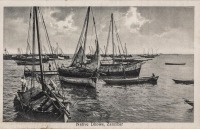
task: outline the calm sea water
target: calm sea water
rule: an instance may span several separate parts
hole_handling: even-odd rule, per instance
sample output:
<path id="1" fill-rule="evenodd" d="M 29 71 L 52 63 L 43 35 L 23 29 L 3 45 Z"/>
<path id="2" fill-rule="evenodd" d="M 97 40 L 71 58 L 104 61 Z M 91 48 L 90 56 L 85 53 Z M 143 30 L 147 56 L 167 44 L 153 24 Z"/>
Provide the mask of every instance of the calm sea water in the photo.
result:
<path id="1" fill-rule="evenodd" d="M 194 79 L 194 55 L 162 55 L 145 63 L 142 67 L 141 71 L 140 76 L 151 76 L 153 72 L 154 74 L 159 76 L 157 85 L 145 84 L 124 86 L 110 85 L 106 85 L 100 78 L 96 89 L 92 89 L 84 88 L 62 84 L 64 88 L 65 95 L 71 99 L 72 105 L 70 110 L 72 118 L 69 122 L 193 122 L 194 116 L 193 109 L 188 105 L 184 103 L 182 98 L 187 98 L 193 101 L 194 95 L 194 85 L 189 85 L 175 84 L 172 79 Z M 4 60 L 3 83 L 3 121 L 23 121 L 23 119 L 19 119 L 18 113 L 14 111 L 13 104 L 13 100 L 17 91 L 17 90 L 21 88 L 20 78 L 23 74 L 24 66 L 18 66 L 14 61 Z M 187 65 L 177 66 L 173 66 L 165 65 L 165 62 L 185 62 Z M 70 60 L 65 61 L 58 61 L 59 64 L 69 64 Z"/>

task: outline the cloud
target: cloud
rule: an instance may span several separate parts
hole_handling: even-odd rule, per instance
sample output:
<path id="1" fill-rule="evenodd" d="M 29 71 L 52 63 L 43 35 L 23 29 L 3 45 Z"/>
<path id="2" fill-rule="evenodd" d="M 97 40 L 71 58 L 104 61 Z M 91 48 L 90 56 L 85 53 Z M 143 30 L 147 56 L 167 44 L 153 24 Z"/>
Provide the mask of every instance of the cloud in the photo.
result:
<path id="1" fill-rule="evenodd" d="M 60 32 L 65 31 L 69 32 L 67 31 L 76 31 L 78 27 L 77 26 L 76 27 L 74 23 L 74 19 L 73 19 L 75 14 L 72 12 L 62 20 L 59 20 L 59 21 L 56 19 L 52 17 L 51 18 L 50 26 L 59 31 Z M 58 10 L 53 11 L 55 12 L 50 12 L 55 15 L 55 14 L 59 14 L 60 11 Z"/>
<path id="2" fill-rule="evenodd" d="M 139 12 L 138 12 L 136 7 L 130 7 L 126 14 L 125 15 L 125 23 L 124 23 L 127 28 L 128 28 L 130 32 L 134 33 L 138 33 L 136 32 L 140 31 L 141 28 L 144 24 L 152 22 L 144 17 L 143 18 Z"/>
<path id="3" fill-rule="evenodd" d="M 12 48 L 12 46 L 14 46 L 16 47 L 12 49 L 11 53 L 16 53 L 17 48 L 24 48 L 22 47 L 26 46 L 27 36 L 28 31 L 28 27 L 27 23 L 25 23 L 23 18 L 9 19 L 10 18 L 6 19 L 6 23 L 4 23 L 4 42 L 7 44 L 4 44 L 5 49 L 6 48 L 8 47 L 8 49 Z M 13 45 L 14 44 L 16 45 Z"/>

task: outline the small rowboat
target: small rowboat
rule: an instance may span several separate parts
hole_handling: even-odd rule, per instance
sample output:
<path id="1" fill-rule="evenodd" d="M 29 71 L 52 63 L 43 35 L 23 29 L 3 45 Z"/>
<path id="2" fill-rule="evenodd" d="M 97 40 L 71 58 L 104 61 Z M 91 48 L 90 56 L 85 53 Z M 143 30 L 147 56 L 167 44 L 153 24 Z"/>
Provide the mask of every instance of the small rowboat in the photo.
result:
<path id="1" fill-rule="evenodd" d="M 107 83 L 105 84 L 115 84 L 119 85 L 130 84 L 140 84 L 147 83 L 156 84 L 159 77 L 160 76 L 154 76 L 150 77 L 147 77 L 133 78 L 117 79 L 105 79 L 103 80 Z"/>
<path id="2" fill-rule="evenodd" d="M 190 84 L 194 84 L 194 80 L 182 80 L 172 79 L 175 83 L 180 84 L 184 84 L 189 85 Z"/>
<path id="3" fill-rule="evenodd" d="M 193 107 L 194 107 L 194 101 L 191 101 L 187 99 L 184 99 L 184 102 L 188 104 Z"/>
<path id="4" fill-rule="evenodd" d="M 165 63 L 165 65 L 185 65 L 187 63 Z"/>

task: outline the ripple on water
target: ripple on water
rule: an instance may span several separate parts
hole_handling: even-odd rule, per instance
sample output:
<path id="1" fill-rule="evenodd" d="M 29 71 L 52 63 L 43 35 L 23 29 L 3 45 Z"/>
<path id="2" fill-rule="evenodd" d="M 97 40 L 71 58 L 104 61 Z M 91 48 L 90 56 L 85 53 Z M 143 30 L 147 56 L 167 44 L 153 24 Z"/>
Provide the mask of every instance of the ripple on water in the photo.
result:
<path id="1" fill-rule="evenodd" d="M 140 85 L 130 85 L 126 86 L 110 85 L 106 85 L 103 80 L 99 79 L 99 81 L 97 85 L 97 89 L 90 89 L 63 84 L 64 88 L 64 92 L 66 96 L 72 103 L 70 111 L 72 118 L 69 122 L 192 122 L 194 115 L 193 111 L 189 105 L 183 103 L 182 98 L 188 98 L 192 100 L 194 96 L 194 85 L 187 85 L 175 84 L 172 79 L 174 78 L 187 79 L 193 78 L 194 72 L 194 62 L 193 55 L 161 55 L 143 65 L 141 71 L 140 76 L 150 76 L 154 73 L 159 76 L 159 79 L 157 85 L 144 84 Z M 3 73 L 4 75 L 3 79 L 4 83 L 3 88 L 3 121 L 16 121 L 19 119 L 19 115 L 14 111 L 13 104 L 13 100 L 16 93 L 19 88 L 21 88 L 19 80 L 23 72 L 23 67 L 16 65 L 14 61 L 4 61 Z M 182 61 L 186 62 L 186 66 L 166 66 L 165 62 L 174 62 L 180 59 L 180 56 Z M 61 64 L 63 63 L 68 65 L 70 63 L 70 59 L 66 62 L 62 61 L 57 61 Z"/>

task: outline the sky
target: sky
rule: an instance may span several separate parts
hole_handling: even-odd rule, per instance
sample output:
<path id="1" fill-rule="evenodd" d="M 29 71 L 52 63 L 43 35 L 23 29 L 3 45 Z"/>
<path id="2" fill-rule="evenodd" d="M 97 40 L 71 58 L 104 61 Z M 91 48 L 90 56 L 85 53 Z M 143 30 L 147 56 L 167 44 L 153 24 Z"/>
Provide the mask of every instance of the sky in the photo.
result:
<path id="1" fill-rule="evenodd" d="M 107 43 L 108 35 L 111 13 L 113 13 L 115 22 L 119 36 L 123 46 L 126 44 L 128 53 L 133 54 L 152 53 L 175 54 L 193 54 L 194 46 L 194 7 L 142 7 L 92 7 L 92 13 L 90 13 L 90 18 L 88 27 L 87 48 L 86 50 L 89 54 L 89 45 L 93 46 L 95 38 L 93 25 L 92 20 L 92 15 L 95 17 L 97 34 L 100 47 L 104 52 L 104 47 Z M 41 11 L 43 15 L 48 33 L 52 46 L 56 47 L 56 43 L 58 43 L 63 52 L 67 54 L 73 54 L 75 50 L 80 36 L 84 21 L 86 15 L 87 7 L 40 7 Z M 28 31 L 29 25 L 30 7 L 4 7 L 4 40 L 3 47 L 7 49 L 9 53 L 17 53 L 17 48 L 21 48 L 25 52 L 27 44 Z M 42 41 L 46 41 L 42 38 L 45 37 L 43 33 L 42 27 L 40 25 Z M 111 51 L 112 45 L 109 39 L 109 54 Z M 114 37 L 115 41 L 116 39 L 115 35 Z"/>

